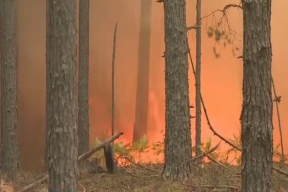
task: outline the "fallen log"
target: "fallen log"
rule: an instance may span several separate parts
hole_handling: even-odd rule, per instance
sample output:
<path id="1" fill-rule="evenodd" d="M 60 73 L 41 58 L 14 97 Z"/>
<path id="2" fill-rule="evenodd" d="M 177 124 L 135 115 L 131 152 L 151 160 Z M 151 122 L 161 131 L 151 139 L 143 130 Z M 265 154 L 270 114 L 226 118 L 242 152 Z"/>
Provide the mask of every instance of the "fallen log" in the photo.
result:
<path id="1" fill-rule="evenodd" d="M 108 144 L 109 144 L 113 141 L 120 137 L 120 136 L 124 134 L 123 132 L 119 132 L 109 138 L 99 145 L 93 148 L 87 152 L 83 154 L 78 157 L 78 162 L 83 160 L 86 159 L 92 155 L 96 152 L 100 150 Z M 30 189 L 36 185 L 41 183 L 49 179 L 49 175 L 47 173 L 46 175 L 37 180 L 30 184 L 17 191 L 18 192 L 23 192 L 28 190 L 29 189 Z"/>

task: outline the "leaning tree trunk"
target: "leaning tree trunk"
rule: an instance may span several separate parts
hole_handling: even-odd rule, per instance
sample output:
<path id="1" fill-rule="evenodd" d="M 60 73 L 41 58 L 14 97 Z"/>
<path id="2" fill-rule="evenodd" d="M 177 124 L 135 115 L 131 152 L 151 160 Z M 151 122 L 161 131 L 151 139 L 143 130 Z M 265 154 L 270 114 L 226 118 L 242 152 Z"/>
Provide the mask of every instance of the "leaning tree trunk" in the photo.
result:
<path id="1" fill-rule="evenodd" d="M 1 132 L 1 164 L 2 174 L 7 176 L 9 179 L 14 180 L 16 179 L 17 172 L 19 169 L 19 156 L 18 145 L 17 126 L 18 122 L 17 95 L 17 51 L 16 28 L 16 23 L 17 17 L 16 13 L 17 1 L 15 0 L 0 0 L 0 28 L 1 50 Z"/>
<path id="2" fill-rule="evenodd" d="M 59 1 L 49 1 L 49 32 L 50 38 L 48 54 L 49 52 L 49 70 L 48 75 L 50 80 L 48 97 L 51 105 L 48 114 L 49 144 L 49 191 L 77 191 L 77 183 L 78 165 L 77 159 L 78 153 L 77 112 L 77 86 L 76 79 L 77 63 L 76 59 L 77 55 L 77 50 L 76 46 L 77 42 L 76 23 L 76 0 L 63 0 Z"/>
<path id="3" fill-rule="evenodd" d="M 271 62 L 272 58 L 271 37 L 271 28 L 270 24 L 271 16 L 271 0 L 243 0 L 244 34 L 244 52 L 243 57 L 244 61 L 243 82 L 243 99 L 241 119 L 242 131 L 241 137 L 242 145 L 242 192 L 268 192 L 272 191 L 272 167 L 273 145 L 272 114 L 273 110 L 271 86 L 272 77 L 271 76 Z"/>
<path id="4" fill-rule="evenodd" d="M 137 83 L 136 104 L 135 123 L 133 133 L 133 141 L 137 141 L 147 134 L 148 114 L 148 105 L 149 83 L 149 74 L 150 52 L 150 44 L 151 26 L 151 22 L 152 0 L 141 0 L 141 5 L 140 28 L 139 44 L 138 57 L 138 62 Z"/>
<path id="5" fill-rule="evenodd" d="M 164 0 L 164 10 L 165 32 L 165 79 L 166 86 L 165 88 L 166 100 L 165 119 L 166 117 L 165 136 L 165 162 L 163 174 L 163 177 L 169 179 L 175 179 L 180 180 L 187 179 L 191 173 L 191 159 L 192 157 L 191 144 L 190 116 L 189 99 L 188 70 L 188 61 L 187 54 L 188 52 L 186 30 L 187 32 L 186 19 L 186 7 L 185 0 Z"/>
<path id="6" fill-rule="evenodd" d="M 78 85 L 78 104 L 79 108 L 78 117 L 78 134 L 79 138 L 78 153 L 83 154 L 89 150 L 89 105 L 88 101 L 89 95 L 89 84 L 88 86 L 89 78 L 89 0 L 80 0 L 79 3 L 79 62 Z"/>

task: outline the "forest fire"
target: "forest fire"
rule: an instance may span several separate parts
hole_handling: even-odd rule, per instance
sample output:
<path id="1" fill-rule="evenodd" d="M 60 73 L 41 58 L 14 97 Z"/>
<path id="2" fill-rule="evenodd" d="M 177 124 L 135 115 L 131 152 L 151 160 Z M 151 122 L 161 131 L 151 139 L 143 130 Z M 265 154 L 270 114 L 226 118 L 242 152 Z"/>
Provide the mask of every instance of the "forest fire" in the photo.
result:
<path id="1" fill-rule="evenodd" d="M 148 124 L 148 131 L 147 136 L 145 136 L 140 140 L 134 143 L 133 142 L 133 122 L 120 123 L 116 124 L 116 130 L 120 131 L 125 130 L 124 134 L 120 138 L 115 141 L 114 148 L 116 148 L 115 152 L 118 163 L 123 165 L 134 163 L 164 163 L 164 133 L 165 135 L 164 127 L 165 129 L 164 113 L 159 110 L 159 104 L 157 100 L 153 91 L 149 91 Z M 231 165 L 239 165 L 239 158 L 240 152 L 235 151 L 229 146 L 225 144 L 217 147 L 217 158 L 229 163 Z M 96 145 L 95 141 L 102 137 L 102 141 L 103 140 L 111 135 L 109 123 L 106 122 L 107 127 L 106 128 L 102 135 L 92 131 L 97 129 L 91 128 L 91 147 Z M 207 141 L 203 141 L 203 150 L 207 151 L 216 145 L 220 140 L 219 138 L 215 137 L 208 137 Z M 90 98 L 89 102 L 90 104 L 90 108 L 93 112 L 96 109 L 101 109 L 101 105 L 97 105 L 97 102 L 95 98 Z M 235 135 L 233 142 L 239 145 L 239 136 Z M 204 157 L 203 161 L 207 163 L 211 161 L 208 157 Z M 101 165 L 105 166 L 104 159 L 101 159 Z M 213 132 L 209 129 L 205 132 L 204 130 L 205 136 L 207 132 Z M 195 156 L 195 152 L 192 152 L 193 156 Z M 191 135 L 192 140 L 194 135 Z M 103 158 L 105 156 L 100 156 Z"/>
<path id="2" fill-rule="evenodd" d="M 242 103 L 250 99 L 245 100 L 244 82 L 256 82 L 256 80 L 247 81 L 247 65 L 245 69 L 245 59 L 243 59 L 243 6 L 238 5 L 240 0 L 220 0 L 213 4 L 205 2 L 202 8 L 202 60 L 201 62 L 201 96 L 207 106 L 197 107 L 203 109 L 201 114 L 201 149 L 197 158 L 195 152 L 195 118 L 191 119 L 191 135 L 188 134 L 188 115 L 182 115 L 180 117 L 187 117 L 180 126 L 181 118 L 173 120 L 188 104 L 188 97 L 191 105 L 195 106 L 195 80 L 191 66 L 196 58 L 195 33 L 195 8 L 196 0 L 187 1 L 186 26 L 183 18 L 182 26 L 186 39 L 186 28 L 188 37 L 189 62 L 188 72 L 189 90 L 187 89 L 187 66 L 183 55 L 175 53 L 175 55 L 181 55 L 183 62 L 170 61 L 170 66 L 167 59 L 162 52 L 174 59 L 176 58 L 171 56 L 173 51 L 172 46 L 163 45 L 166 40 L 167 33 L 164 38 L 164 18 L 163 2 L 150 4 L 149 17 L 151 17 L 149 23 L 147 18 L 140 19 L 143 6 L 140 1 L 124 0 L 120 2 L 113 0 L 90 1 L 89 30 L 89 123 L 90 138 L 89 139 L 91 149 L 112 135 L 111 131 L 113 123 L 115 125 L 115 132 L 120 131 L 125 133 L 111 144 L 117 161 L 126 170 L 142 165 L 160 168 L 156 171 L 158 180 L 164 167 L 170 167 L 169 173 L 184 172 L 172 168 L 179 166 L 183 162 L 190 168 L 191 155 L 184 158 L 186 163 L 176 158 L 177 151 L 181 151 L 182 155 L 177 156 L 182 157 L 193 149 L 191 170 L 211 166 L 210 169 L 201 170 L 201 174 L 207 171 L 210 179 L 210 172 L 215 174 L 218 184 L 225 184 L 237 183 L 237 186 L 231 189 L 239 189 L 239 174 L 241 160 L 249 164 L 249 159 L 244 154 L 241 159 L 241 152 L 251 153 L 252 149 L 265 155 L 264 148 L 250 134 L 250 140 L 248 139 L 241 145 L 241 130 L 246 130 L 242 120 L 243 128 L 239 119 L 242 112 Z M 46 150 L 46 119 L 49 124 L 50 121 L 45 118 L 52 115 L 46 115 L 46 97 L 52 97 L 52 94 L 46 94 L 46 26 L 48 30 L 50 25 L 46 25 L 46 1 L 30 0 L 17 2 L 17 30 L 16 30 L 18 44 L 18 132 L 21 170 L 30 172 L 45 172 L 47 167 L 45 166 Z M 273 70 L 272 71 L 273 84 L 275 83 L 276 91 L 271 94 L 274 106 L 282 101 L 279 110 L 274 107 L 274 114 L 280 111 L 281 116 L 273 115 L 273 123 L 270 120 L 272 119 L 272 105 L 269 105 L 271 118 L 260 117 L 270 122 L 262 123 L 270 127 L 266 131 L 269 141 L 273 124 L 273 144 L 274 150 L 272 154 L 271 147 L 266 147 L 269 158 L 266 158 L 271 168 L 269 174 L 270 175 L 272 168 L 278 172 L 274 165 L 278 166 L 278 162 L 287 153 L 287 140 L 283 141 L 283 146 L 277 145 L 282 142 L 280 134 L 287 135 L 288 130 L 284 128 L 282 133 L 278 132 L 281 124 L 283 128 L 288 126 L 288 119 L 279 119 L 288 115 L 287 86 L 280 82 L 285 82 L 287 66 L 280 65 L 285 61 L 288 44 L 283 44 L 283 37 L 287 37 L 287 26 L 279 25 L 285 12 L 286 1 L 273 2 L 272 13 Z M 170 130 L 178 128 L 179 130 L 170 131 L 176 133 L 177 131 L 183 135 L 178 137 L 174 134 L 174 139 L 166 139 L 166 141 L 174 141 L 166 145 L 172 149 L 165 154 L 167 159 L 167 153 L 172 160 L 174 156 L 176 159 L 170 166 L 164 165 L 164 143 L 166 120 L 173 120 Z M 176 109 L 169 118 L 165 117 L 165 108 L 172 107 L 165 99 L 169 91 L 165 91 L 167 84 L 171 85 L 173 94 L 179 97 L 173 101 Z M 75 146 L 70 148 L 67 143 L 61 150 L 71 149 L 70 153 L 74 155 L 73 163 L 76 171 L 77 164 L 75 151 L 77 142 L 76 136 L 72 142 L 72 136 L 66 138 Z M 172 75 L 175 68 L 175 79 L 179 80 L 178 86 L 168 83 L 167 66 L 169 66 Z M 118 27 L 117 46 L 113 47 L 113 30 L 116 22 Z M 270 63 L 266 61 L 267 82 L 265 84 L 268 88 L 271 70 Z M 130 182 L 140 174 L 124 172 Z M 226 170 L 225 181 L 217 180 L 220 171 Z M 177 70 L 185 65 L 185 79 L 180 82 L 182 76 Z M 241 176 L 246 177 L 254 171 L 246 167 L 247 171 L 242 170 Z M 103 158 L 103 147 L 92 157 Z M 206 185 L 206 178 L 196 183 L 195 186 Z M 195 117 L 195 108 L 190 109 L 190 115 Z M 98 180 L 97 185 L 103 181 L 98 174 L 95 174 Z M 138 135 L 134 134 L 137 127 L 142 127 Z M 185 84 L 185 91 L 175 88 Z M 177 178 L 186 177 L 186 173 L 178 174 Z M 142 138 L 137 141 L 132 140 L 142 134 Z M 288 175 L 286 168 L 280 175 Z M 66 135 L 76 135 L 76 123 L 73 125 L 75 134 Z M 75 28 L 79 32 L 79 19 Z M 270 141 L 263 144 L 272 145 L 272 136 Z M 235 6 L 227 7 L 227 4 L 234 3 Z M 194 160 L 203 157 L 203 162 Z M 190 180 L 194 191 L 194 180 Z M 207 183 L 214 186 L 214 180 Z M 179 144 L 179 150 L 175 150 L 175 146 Z M 79 18 L 79 12 L 73 14 Z M 56 150 L 50 150 L 52 156 Z M 175 138 L 182 138 L 174 143 Z M 174 45 L 178 42 L 174 39 L 175 42 L 169 44 Z M 76 61 L 73 60 L 75 72 Z M 60 62 L 61 53 L 57 57 Z M 186 104 L 178 104 L 185 100 Z M 254 127 L 258 129 L 256 120 Z M 103 175 L 111 180 L 111 176 Z M 125 186 L 128 191 L 133 189 Z M 74 117 L 77 111 L 74 107 Z M 58 72 L 53 66 L 54 73 Z M 50 38 L 51 42 L 57 38 Z M 51 58 L 48 65 L 52 65 Z M 56 142 L 49 141 L 56 146 Z M 105 170 L 105 163 L 101 163 Z M 148 189 L 155 189 L 155 185 Z M 184 48 L 186 45 L 177 45 Z M 73 105 L 66 106 L 76 106 L 75 100 Z M 190 135 L 192 143 L 190 147 Z M 257 157 L 259 166 L 261 163 Z M 195 180 L 199 180 L 195 174 Z M 230 182 L 227 178 L 233 178 Z M 147 178 L 151 177 L 149 172 Z M 167 47 L 170 48 L 170 55 Z M 115 89 L 112 88 L 112 81 Z M 54 113 L 61 113 L 55 110 Z M 65 141 L 59 138 L 58 141 Z M 172 166 L 174 162 L 177 166 Z M 267 102 L 270 98 L 266 97 Z M 283 147 L 283 153 L 280 148 Z"/>
<path id="3" fill-rule="evenodd" d="M 144 163 L 158 163 L 163 162 L 163 157 L 164 125 L 165 127 L 164 117 L 160 117 L 161 113 L 159 113 L 158 104 L 153 92 L 151 90 L 149 94 L 148 121 L 148 130 L 147 135 L 143 137 L 140 141 L 133 143 L 133 129 L 134 123 L 133 121 L 127 122 L 122 122 L 118 123 L 116 118 L 116 131 L 121 131 L 125 130 L 124 134 L 114 144 L 119 146 L 119 142 L 121 145 L 121 147 L 125 147 L 130 150 L 129 155 L 131 155 L 136 162 L 140 161 Z M 111 135 L 111 129 L 109 130 L 110 126 L 108 125 L 102 136 L 96 132 L 92 131 L 97 129 L 91 128 L 90 135 L 91 140 L 90 144 L 91 146 L 95 145 L 95 140 L 101 138 L 103 139 L 109 135 Z M 96 99 L 90 98 L 89 102 L 90 108 L 93 112 L 95 108 L 96 109 L 101 109 L 101 105 L 97 105 Z M 109 125 L 112 123 L 107 123 Z"/>
<path id="4" fill-rule="evenodd" d="M 116 128 L 125 132 L 122 139 L 127 143 L 131 142 L 135 116 L 136 89 L 137 53 L 139 30 L 138 26 L 139 16 L 135 11 L 136 1 L 125 4 L 115 2 L 120 9 L 115 10 L 103 1 L 100 6 L 91 1 L 91 9 L 96 10 L 91 13 L 92 22 L 90 28 L 91 33 L 90 78 L 90 125 L 91 129 L 90 142 L 92 147 L 95 138 L 103 139 L 111 134 L 105 132 L 111 128 L 111 58 L 113 31 L 116 20 L 120 29 L 117 40 L 115 100 L 115 118 Z M 23 166 L 26 170 L 43 171 L 43 160 L 45 148 L 45 40 L 45 2 L 33 0 L 19 1 L 19 115 L 20 154 L 26 154 L 21 160 Z M 239 136 L 240 126 L 239 118 L 241 110 L 242 95 L 241 91 L 242 81 L 242 61 L 231 54 L 229 49 L 223 50 L 220 46 L 221 57 L 216 59 L 212 49 L 215 43 L 213 38 L 209 39 L 203 30 L 203 45 L 203 65 L 202 92 L 213 127 L 225 138 L 230 139 L 235 135 Z M 152 141 L 163 140 L 164 120 L 165 99 L 164 90 L 164 59 L 161 57 L 164 51 L 163 7 L 157 4 L 153 8 L 154 15 L 151 30 L 150 79 L 149 89 L 150 97 L 148 127 L 148 138 Z M 273 62 L 281 63 L 287 49 L 278 37 L 285 36 L 285 30 L 277 28 L 277 11 L 274 16 L 272 24 L 274 28 L 273 41 L 276 53 L 273 58 Z M 273 71 L 275 75 L 274 79 L 277 90 L 282 97 L 281 109 L 287 108 L 286 98 L 288 93 L 285 87 L 280 83 L 286 75 L 282 65 L 273 65 Z M 202 139 L 204 143 L 211 137 L 212 145 L 220 141 L 213 134 L 206 124 L 205 116 L 202 114 Z M 239 22 L 242 15 L 239 11 L 230 11 L 229 16 L 231 27 L 235 30 L 241 32 L 242 28 Z M 203 15 L 211 13 L 217 7 L 224 7 L 228 1 L 221 0 L 218 4 L 204 5 L 203 10 Z M 187 24 L 194 24 L 195 18 L 193 2 L 187 2 Z M 190 103 L 195 105 L 194 78 L 189 70 L 190 88 Z M 195 48 L 193 31 L 188 35 L 193 57 Z M 276 146 L 280 142 L 277 126 L 275 126 L 274 142 Z M 195 135 L 194 129 L 195 123 L 192 118 L 191 126 L 192 132 L 192 142 L 194 147 Z M 206 18 L 207 25 L 215 23 L 216 16 Z M 230 147 L 222 143 L 221 150 L 225 151 Z M 285 7 L 280 3 L 274 5 L 279 9 Z M 283 127 L 288 123 L 287 119 L 282 119 Z M 287 111 L 281 110 L 282 115 L 287 117 Z M 27 87 L 37 87 L 27 92 Z M 34 146 L 35 140 L 42 145 Z M 104 23 L 101 19 L 104 14 L 106 19 Z M 283 135 L 287 135 L 287 131 L 283 129 Z M 193 108 L 190 113 L 195 115 Z M 106 10 L 100 8 L 108 6 Z M 103 23 L 103 25 L 96 25 L 96 23 Z M 275 117 L 275 124 L 277 125 L 276 114 Z M 284 142 L 286 152 L 288 148 Z M 27 128 L 32 129 L 27 132 Z"/>

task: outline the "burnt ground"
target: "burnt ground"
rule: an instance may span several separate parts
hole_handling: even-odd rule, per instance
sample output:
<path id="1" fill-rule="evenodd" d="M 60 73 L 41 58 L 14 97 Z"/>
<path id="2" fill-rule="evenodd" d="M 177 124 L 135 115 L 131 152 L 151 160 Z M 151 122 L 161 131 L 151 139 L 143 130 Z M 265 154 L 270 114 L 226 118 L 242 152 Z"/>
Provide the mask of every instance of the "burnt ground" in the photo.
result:
<path id="1" fill-rule="evenodd" d="M 221 192 L 240 191 L 241 180 L 240 171 L 240 167 L 226 165 L 215 163 L 207 163 L 209 164 L 195 165 L 192 172 L 193 176 L 190 180 L 184 183 L 178 182 L 165 181 L 160 177 L 163 166 L 159 164 L 157 165 L 133 165 L 125 167 L 119 167 L 116 174 L 102 173 L 94 173 L 86 171 L 81 171 L 79 178 L 79 192 L 150 192 L 167 192 L 171 191 L 176 192 L 186 192 L 190 191 L 197 192 Z M 274 173 L 274 192 L 288 192 L 288 177 L 275 172 Z M 19 181 L 17 185 L 17 189 L 21 188 L 31 183 L 42 176 L 37 176 L 21 172 Z M 27 190 L 30 192 L 42 192 L 47 191 L 47 182 L 36 185 L 33 189 Z M 281 166 L 282 171 L 288 172 L 288 167 Z"/>

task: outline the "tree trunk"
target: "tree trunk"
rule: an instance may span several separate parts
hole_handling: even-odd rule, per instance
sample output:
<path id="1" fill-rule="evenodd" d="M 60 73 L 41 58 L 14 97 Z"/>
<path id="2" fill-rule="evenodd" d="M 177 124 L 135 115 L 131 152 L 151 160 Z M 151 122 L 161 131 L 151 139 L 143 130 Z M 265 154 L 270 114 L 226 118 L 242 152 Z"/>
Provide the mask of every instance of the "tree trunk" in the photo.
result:
<path id="1" fill-rule="evenodd" d="M 166 100 L 165 119 L 166 117 L 165 136 L 165 162 L 163 174 L 163 178 L 182 180 L 188 178 L 191 172 L 191 160 L 192 156 L 191 145 L 190 115 L 189 100 L 188 68 L 188 60 L 187 55 L 188 51 L 187 42 L 186 9 L 186 5 L 185 0 L 164 0 L 164 11 L 165 33 L 165 45 L 166 49 L 165 54 L 165 80 L 166 86 L 165 88 Z"/>
<path id="2" fill-rule="evenodd" d="M 137 84 L 136 103 L 136 107 L 135 124 L 133 134 L 133 141 L 137 141 L 147 134 L 148 110 L 148 105 L 149 83 L 149 74 L 150 52 L 150 46 L 151 26 L 151 22 L 152 0 L 141 0 L 141 5 L 140 28 L 139 46 L 138 55 L 138 67 Z"/>
<path id="3" fill-rule="evenodd" d="M 17 105 L 17 51 L 16 28 L 16 23 L 17 17 L 16 13 L 17 1 L 13 0 L 8 1 L 6 0 L 1 0 L 0 3 L 1 8 L 0 11 L 0 27 L 1 49 L 1 116 L 1 160 L 1 164 L 2 174 L 7 176 L 10 180 L 15 180 L 19 167 L 18 135 L 17 134 L 18 117 L 17 112 L 18 112 Z"/>
<path id="4" fill-rule="evenodd" d="M 200 155 L 201 153 L 201 0 L 197 0 L 197 19 L 196 23 L 197 27 L 196 34 L 196 127 L 195 125 L 196 130 L 195 132 L 196 134 L 195 141 L 196 148 L 195 146 L 196 152 L 196 156 Z"/>
<path id="5" fill-rule="evenodd" d="M 80 0 L 79 3 L 79 62 L 78 85 L 78 104 L 79 108 L 78 117 L 78 134 L 79 138 L 78 153 L 83 154 L 89 150 L 89 105 L 88 101 L 89 97 L 89 43 L 89 0 Z"/>
<path id="6" fill-rule="evenodd" d="M 77 184 L 78 166 L 77 162 L 78 150 L 77 114 L 78 110 L 77 101 L 77 85 L 76 80 L 77 62 L 76 60 L 77 54 L 76 11 L 76 0 L 62 0 L 60 1 L 49 1 L 49 32 L 50 38 L 48 54 L 49 52 L 49 70 L 48 75 L 50 79 L 48 98 L 49 96 L 50 106 L 48 114 L 49 144 L 49 191 L 77 191 Z"/>
<path id="7" fill-rule="evenodd" d="M 49 51 L 50 50 L 49 45 L 50 41 L 49 28 L 49 1 L 51 0 L 46 0 L 46 138 L 45 157 L 45 167 L 48 172 L 49 164 L 49 124 L 49 115 L 51 110 L 50 108 L 52 104 L 50 104 L 50 98 L 49 93 L 51 92 L 51 88 L 50 87 L 51 81 L 49 73 Z"/>
<path id="8" fill-rule="evenodd" d="M 244 61 L 243 82 L 243 100 L 241 118 L 242 132 L 241 136 L 242 144 L 242 192 L 268 192 L 272 191 L 272 168 L 273 146 L 273 131 L 272 118 L 273 108 L 271 86 L 272 77 L 271 76 L 271 62 L 272 58 L 271 37 L 271 29 L 270 25 L 271 15 L 271 0 L 252 0 L 248 2 L 243 0 L 244 38 L 244 50 L 243 57 Z"/>

